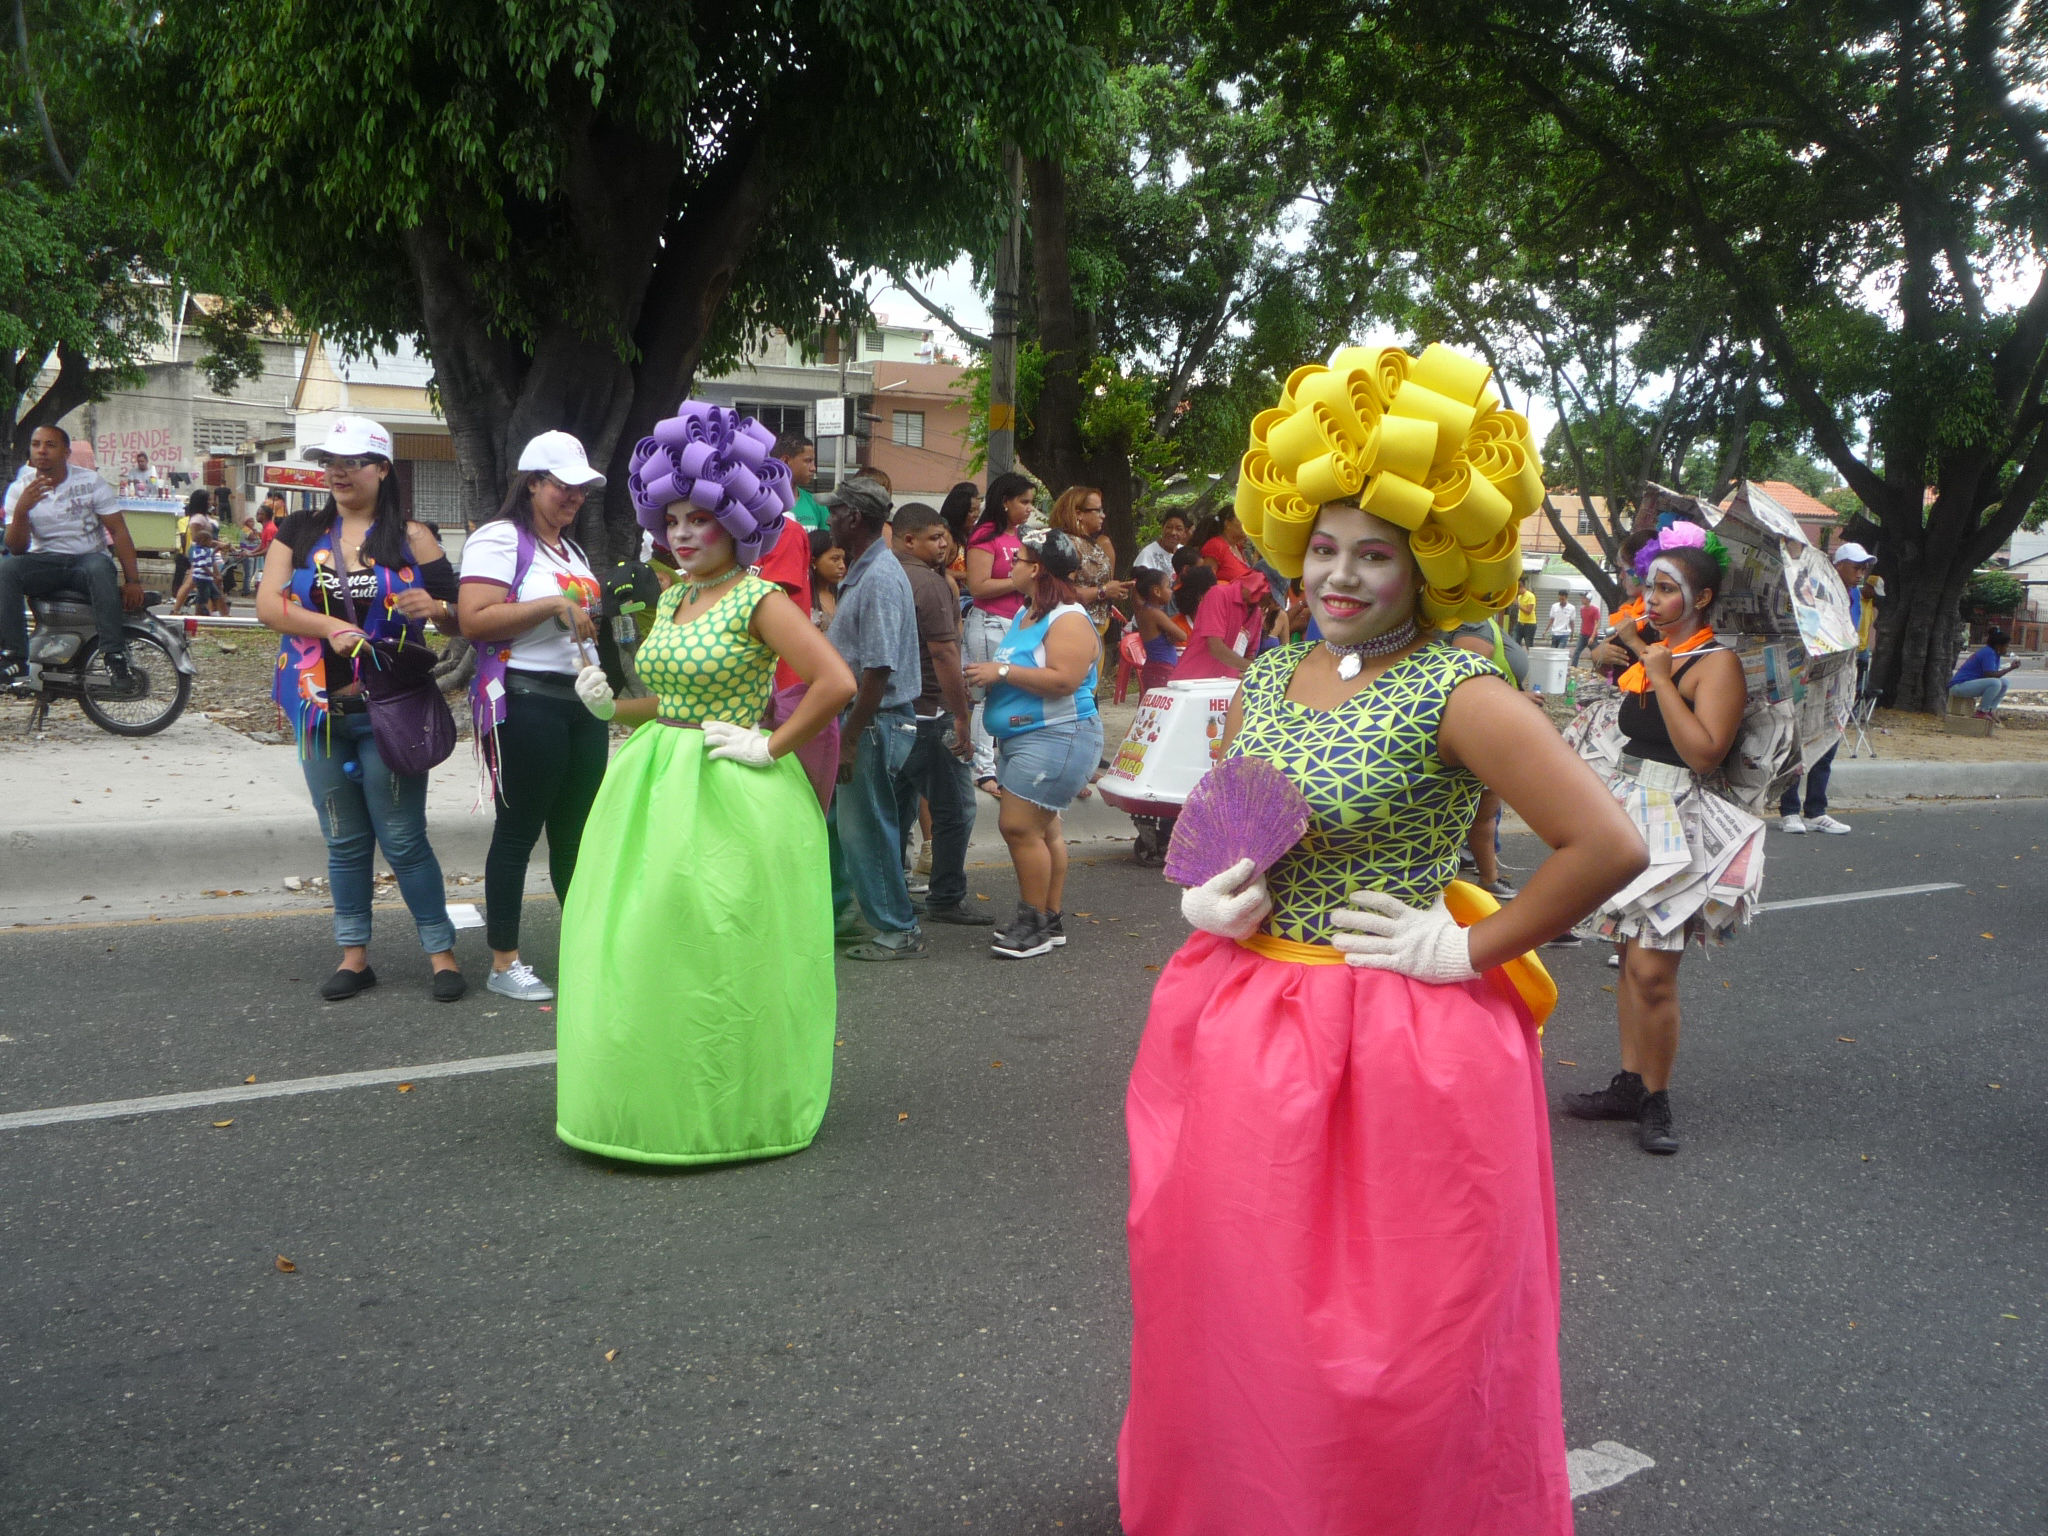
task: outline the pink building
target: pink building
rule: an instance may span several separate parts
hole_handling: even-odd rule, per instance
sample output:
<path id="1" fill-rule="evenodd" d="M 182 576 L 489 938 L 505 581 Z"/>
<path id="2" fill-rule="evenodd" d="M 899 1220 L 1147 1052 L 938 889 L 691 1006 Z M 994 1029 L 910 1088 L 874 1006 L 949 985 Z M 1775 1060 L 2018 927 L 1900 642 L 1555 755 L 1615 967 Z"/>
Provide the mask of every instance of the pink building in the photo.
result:
<path id="1" fill-rule="evenodd" d="M 860 402 L 869 418 L 864 462 L 888 475 L 897 505 L 920 499 L 937 506 L 957 481 L 981 478 L 968 470 L 970 409 L 961 381 L 962 369 L 952 364 L 895 361 L 884 357 L 872 361 L 873 392 Z"/>

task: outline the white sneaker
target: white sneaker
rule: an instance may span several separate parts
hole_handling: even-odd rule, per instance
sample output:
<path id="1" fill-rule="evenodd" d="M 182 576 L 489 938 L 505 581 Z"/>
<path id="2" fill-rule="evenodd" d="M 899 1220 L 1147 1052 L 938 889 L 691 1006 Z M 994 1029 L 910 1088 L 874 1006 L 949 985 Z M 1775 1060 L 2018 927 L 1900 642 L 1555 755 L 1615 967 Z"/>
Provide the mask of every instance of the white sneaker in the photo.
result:
<path id="1" fill-rule="evenodd" d="M 520 1001 L 531 1002 L 545 1002 L 555 999 L 555 991 L 542 981 L 530 965 L 521 960 L 502 971 L 493 970 L 487 982 L 487 991 Z"/>
<path id="2" fill-rule="evenodd" d="M 1780 830 L 1785 833 L 1794 834 L 1803 834 L 1807 832 L 1808 825 L 1804 819 L 1797 815 L 1789 815 L 1782 819 Z"/>
<path id="3" fill-rule="evenodd" d="M 1847 834 L 1852 830 L 1850 826 L 1828 815 L 1824 814 L 1806 821 L 1806 827 L 1814 832 L 1837 835 Z"/>

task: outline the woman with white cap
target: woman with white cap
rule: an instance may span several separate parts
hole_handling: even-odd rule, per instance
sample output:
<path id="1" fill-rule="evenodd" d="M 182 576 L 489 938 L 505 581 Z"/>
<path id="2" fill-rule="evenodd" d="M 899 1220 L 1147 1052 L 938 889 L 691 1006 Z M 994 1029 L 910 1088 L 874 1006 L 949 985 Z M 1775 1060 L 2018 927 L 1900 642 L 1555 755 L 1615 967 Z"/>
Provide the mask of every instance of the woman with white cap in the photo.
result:
<path id="1" fill-rule="evenodd" d="M 471 700 L 476 748 L 493 792 L 497 821 L 485 866 L 486 938 L 493 954 L 489 991 L 520 1001 L 543 1002 L 556 994 L 519 955 L 520 916 L 528 864 L 541 831 L 547 831 L 551 883 L 559 901 L 565 897 L 576 865 L 585 821 L 603 778 L 608 754 L 608 728 L 583 707 L 575 692 L 576 677 L 590 659 L 602 589 L 583 551 L 567 536 L 589 493 L 603 489 L 606 478 L 590 467 L 582 443 L 564 431 L 549 431 L 532 439 L 519 456 L 517 476 L 497 516 L 472 533 L 463 547 L 458 611 L 463 632 L 477 650 Z"/>
<path id="2" fill-rule="evenodd" d="M 330 495 L 323 507 L 286 517 L 267 553 L 257 600 L 258 618 L 282 637 L 273 697 L 295 729 L 303 772 L 327 842 L 335 937 L 343 952 L 340 966 L 319 990 L 331 1002 L 349 999 L 377 984 L 368 962 L 374 851 L 381 846 L 432 963 L 434 999 L 452 1003 L 467 989 L 456 959 L 441 870 L 426 834 L 427 773 L 402 773 L 382 760 L 360 678 L 371 666 L 429 670 L 436 654 L 424 641 L 428 622 L 454 636 L 457 580 L 432 530 L 404 516 L 388 430 L 365 417 L 339 416 L 324 443 L 307 450 L 306 458 L 322 463 Z"/>

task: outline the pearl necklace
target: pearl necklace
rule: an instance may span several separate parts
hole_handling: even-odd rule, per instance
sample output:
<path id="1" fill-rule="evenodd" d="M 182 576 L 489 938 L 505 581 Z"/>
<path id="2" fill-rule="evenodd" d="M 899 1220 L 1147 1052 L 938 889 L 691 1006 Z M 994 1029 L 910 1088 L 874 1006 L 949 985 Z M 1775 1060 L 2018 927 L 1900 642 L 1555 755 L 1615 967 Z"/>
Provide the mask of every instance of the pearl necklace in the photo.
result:
<path id="1" fill-rule="evenodd" d="M 735 565 L 725 574 L 712 581 L 701 585 L 685 582 L 685 602 L 694 605 L 709 593 L 725 585 L 741 574 L 742 568 Z"/>
<path id="2" fill-rule="evenodd" d="M 1414 642 L 1420 631 L 1412 618 L 1388 633 L 1370 640 L 1353 644 L 1341 644 L 1324 639 L 1323 646 L 1339 658 L 1337 668 L 1340 679 L 1348 681 L 1359 676 L 1364 659 L 1374 659 L 1398 652 Z"/>

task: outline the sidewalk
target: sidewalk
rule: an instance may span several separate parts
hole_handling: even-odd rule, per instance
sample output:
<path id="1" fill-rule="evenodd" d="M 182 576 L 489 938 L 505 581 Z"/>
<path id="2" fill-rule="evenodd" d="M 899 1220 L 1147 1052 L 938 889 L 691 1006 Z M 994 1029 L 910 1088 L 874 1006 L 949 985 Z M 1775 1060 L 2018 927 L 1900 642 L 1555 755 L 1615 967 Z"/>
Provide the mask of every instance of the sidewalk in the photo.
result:
<path id="1" fill-rule="evenodd" d="M 325 874 L 325 850 L 291 745 L 262 745 L 194 714 L 157 737 L 136 741 L 102 735 L 71 741 L 0 740 L 0 925 L 144 911 L 231 891 L 271 899 L 254 904 L 274 908 L 286 878 Z M 1837 805 L 1853 807 L 1923 799 L 2048 797 L 2048 761 L 1962 763 L 1865 758 L 1837 760 L 1831 787 Z M 494 822 L 487 802 L 479 811 L 475 763 L 465 742 L 429 781 L 429 824 L 433 844 L 451 885 L 464 875 L 480 880 Z M 1065 816 L 1069 841 L 1080 854 L 1110 855 L 1129 843 L 1130 819 L 1093 797 L 1076 803 Z M 969 865 L 1008 867 L 993 800 L 977 794 L 977 817 Z M 1106 740 L 1120 740 L 1134 709 L 1105 705 Z M 545 860 L 538 849 L 530 870 L 530 890 L 546 890 Z M 480 884 L 463 888 L 481 899 Z"/>
<path id="2" fill-rule="evenodd" d="M 279 894 L 287 877 L 325 875 L 326 851 L 292 745 L 263 745 L 196 715 L 186 715 L 157 737 L 133 740 L 104 735 L 76 741 L 0 740 L 0 924 L 94 915 L 96 909 L 135 912 L 174 900 L 185 903 L 214 891 Z M 430 778 L 428 813 L 431 840 L 450 884 L 462 876 L 481 877 L 495 819 L 487 800 L 479 810 L 476 767 L 467 741 Z M 1129 818 L 1092 797 L 1074 805 L 1065 819 L 1071 844 L 1093 848 L 1132 837 Z M 992 799 L 980 794 L 968 862 L 1009 866 Z M 530 890 L 547 890 L 543 841 L 530 866 Z M 1106 723 L 1120 740 L 1132 710 L 1107 710 Z"/>

